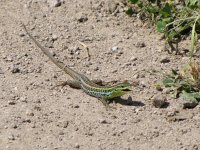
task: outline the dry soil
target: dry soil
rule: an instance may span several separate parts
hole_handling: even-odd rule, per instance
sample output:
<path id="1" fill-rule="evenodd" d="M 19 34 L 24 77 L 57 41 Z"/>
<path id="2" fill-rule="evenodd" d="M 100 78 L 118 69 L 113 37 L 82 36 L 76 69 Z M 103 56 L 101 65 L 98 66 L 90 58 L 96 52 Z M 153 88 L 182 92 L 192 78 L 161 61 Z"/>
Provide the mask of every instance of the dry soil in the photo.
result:
<path id="1" fill-rule="evenodd" d="M 122 1 L 102 0 L 63 0 L 60 4 L 54 0 L 0 0 L 0 7 L 0 127 L 0 150 L 19 150 L 56 150 L 77 149 L 86 150 L 90 149 L 117 150 L 141 150 L 156 149 L 167 150 L 171 149 L 194 150 L 200 149 L 200 107 L 199 105 L 192 109 L 183 109 L 181 101 L 174 99 L 167 95 L 167 91 L 160 92 L 155 90 L 155 84 L 162 79 L 164 73 L 168 72 L 172 69 L 180 68 L 188 58 L 187 53 L 180 55 L 168 54 L 167 51 L 163 51 L 164 41 L 160 40 L 162 35 L 158 33 L 146 23 L 144 23 L 138 19 L 137 15 L 130 17 L 125 14 L 127 7 Z M 133 87 L 133 91 L 119 100 L 113 101 L 110 105 L 117 108 L 111 111 L 107 111 L 100 101 L 93 97 L 89 96 L 80 90 L 70 88 L 69 86 L 52 88 L 57 84 L 71 78 L 51 62 L 34 44 L 28 37 L 20 24 L 19 20 L 23 22 L 31 33 L 42 45 L 50 50 L 57 58 L 77 71 L 84 74 L 90 78 L 95 79 L 99 78 L 106 82 L 113 81 L 123 82 L 124 80 L 128 80 L 132 82 L 138 82 L 137 88 Z M 156 108 L 153 104 L 153 99 L 166 100 L 167 104 L 164 108 Z M 91 59 L 89 60 L 85 49 L 77 42 L 78 40 L 86 44 L 90 51 Z M 182 47 L 187 49 L 189 46 L 186 41 Z"/>

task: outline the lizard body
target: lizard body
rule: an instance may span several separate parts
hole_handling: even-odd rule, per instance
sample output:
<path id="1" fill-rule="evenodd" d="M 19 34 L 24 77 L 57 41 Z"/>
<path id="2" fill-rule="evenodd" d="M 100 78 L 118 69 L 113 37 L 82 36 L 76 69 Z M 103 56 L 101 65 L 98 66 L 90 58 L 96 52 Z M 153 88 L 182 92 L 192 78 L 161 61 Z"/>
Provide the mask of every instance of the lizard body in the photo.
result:
<path id="1" fill-rule="evenodd" d="M 63 63 L 58 61 L 48 50 L 41 46 L 41 45 L 27 30 L 25 25 L 23 24 L 22 24 L 24 29 L 30 38 L 41 50 L 45 55 L 49 57 L 51 61 L 61 69 L 64 71 L 74 79 L 73 82 L 74 83 L 70 82 L 71 85 L 75 87 L 80 88 L 86 93 L 91 96 L 98 98 L 104 105 L 108 106 L 107 102 L 105 101 L 116 97 L 119 97 L 125 94 L 130 91 L 131 84 L 127 83 L 123 83 L 111 86 L 101 86 L 97 84 L 84 75 L 77 72 L 70 68 L 66 65 Z"/>

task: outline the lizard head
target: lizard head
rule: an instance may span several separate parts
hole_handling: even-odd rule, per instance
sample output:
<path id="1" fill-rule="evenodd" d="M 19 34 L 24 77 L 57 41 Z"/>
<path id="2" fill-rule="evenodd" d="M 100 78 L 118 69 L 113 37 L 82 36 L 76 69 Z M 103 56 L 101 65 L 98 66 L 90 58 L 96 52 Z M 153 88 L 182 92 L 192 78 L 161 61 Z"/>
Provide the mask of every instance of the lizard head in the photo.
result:
<path id="1" fill-rule="evenodd" d="M 119 97 L 128 93 L 129 92 L 133 90 L 130 89 L 132 85 L 130 83 L 126 82 L 123 83 L 121 83 L 114 86 L 112 92 L 111 98 L 118 97 Z"/>

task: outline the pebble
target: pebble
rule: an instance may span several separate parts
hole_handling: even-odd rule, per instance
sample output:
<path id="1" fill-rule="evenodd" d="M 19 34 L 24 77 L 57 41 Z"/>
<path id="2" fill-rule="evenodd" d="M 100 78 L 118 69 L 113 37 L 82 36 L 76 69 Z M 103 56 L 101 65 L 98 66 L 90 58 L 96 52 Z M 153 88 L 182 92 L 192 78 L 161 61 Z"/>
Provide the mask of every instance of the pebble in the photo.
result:
<path id="1" fill-rule="evenodd" d="M 145 81 L 141 81 L 140 84 L 142 87 L 146 87 L 146 82 Z"/>
<path id="2" fill-rule="evenodd" d="M 184 109 L 188 109 L 186 108 L 190 109 L 194 108 L 198 105 L 198 101 L 196 100 L 197 101 L 185 100 L 183 98 L 179 99 L 181 100 L 181 107 Z"/>
<path id="3" fill-rule="evenodd" d="M 27 97 L 23 96 L 18 99 L 20 100 L 18 101 L 23 102 L 27 103 Z"/>
<path id="4" fill-rule="evenodd" d="M 170 59 L 168 57 L 165 56 L 161 57 L 161 58 L 160 62 L 163 63 L 169 63 L 170 61 Z"/>
<path id="5" fill-rule="evenodd" d="M 74 145 L 76 146 L 74 147 L 79 149 L 80 147 L 81 146 L 77 143 Z"/>
<path id="6" fill-rule="evenodd" d="M 130 58 L 130 61 L 136 61 L 137 59 L 137 57 L 133 56 Z"/>
<path id="7" fill-rule="evenodd" d="M 79 105 L 75 105 L 74 108 L 79 108 L 80 106 Z"/>
<path id="8" fill-rule="evenodd" d="M 14 73 L 19 73 L 20 71 L 20 69 L 14 65 L 11 67 L 11 72 Z"/>
<path id="9" fill-rule="evenodd" d="M 60 130 L 59 135 L 64 135 L 64 133 L 65 132 L 61 131 Z"/>
<path id="10" fill-rule="evenodd" d="M 7 56 L 5 59 L 10 62 L 14 61 L 12 60 L 14 59 L 10 56 Z"/>
<path id="11" fill-rule="evenodd" d="M 167 104 L 166 101 L 167 100 L 165 96 L 164 98 L 161 94 L 158 94 L 154 96 L 153 99 L 152 103 L 154 107 L 155 106 L 157 108 L 162 108 Z"/>
<path id="12" fill-rule="evenodd" d="M 24 37 L 26 35 L 23 33 L 19 33 L 20 38 L 21 37 Z"/>
<path id="13" fill-rule="evenodd" d="M 84 62 L 83 61 L 83 66 L 86 67 L 88 67 L 92 65 L 92 62 L 88 61 Z"/>
<path id="14" fill-rule="evenodd" d="M 138 79 L 139 78 L 139 74 L 135 74 L 133 77 L 134 79 Z"/>
<path id="15" fill-rule="evenodd" d="M 7 102 L 9 103 L 7 104 L 11 105 L 15 105 L 16 103 L 16 102 L 12 100 Z"/>
<path id="16" fill-rule="evenodd" d="M 168 88 L 164 88 L 162 91 L 162 93 L 167 94 L 169 94 L 171 90 Z"/>
<path id="17" fill-rule="evenodd" d="M 138 48 L 142 48 L 146 46 L 147 45 L 143 42 L 137 42 L 135 46 Z"/>
<path id="18" fill-rule="evenodd" d="M 99 69 L 99 67 L 95 67 L 94 70 L 94 71 L 98 71 Z"/>
<path id="19" fill-rule="evenodd" d="M 115 52 L 120 49 L 116 46 L 115 46 L 110 49 L 114 52 Z"/>
<path id="20" fill-rule="evenodd" d="M 69 122 L 68 121 L 64 121 L 63 124 L 63 128 L 67 128 L 69 124 Z"/>
<path id="21" fill-rule="evenodd" d="M 142 111 L 142 108 L 138 108 L 136 109 L 135 110 L 136 115 L 137 114 L 141 111 Z"/>
<path id="22" fill-rule="evenodd" d="M 55 41 L 58 39 L 58 35 L 54 34 L 52 36 L 52 40 Z"/>
<path id="23" fill-rule="evenodd" d="M 27 110 L 26 113 L 27 116 L 34 116 L 34 114 L 31 110 Z"/>
<path id="24" fill-rule="evenodd" d="M 80 13 L 82 14 L 79 14 L 77 18 L 78 22 L 84 23 L 85 22 L 89 19 L 88 18 L 85 14 Z"/>
<path id="25" fill-rule="evenodd" d="M 13 134 L 12 134 L 8 136 L 8 139 L 11 140 L 15 140 L 15 138 Z"/>
<path id="26" fill-rule="evenodd" d="M 115 69 L 110 72 L 112 73 L 116 73 L 117 71 L 117 69 Z"/>
<path id="27" fill-rule="evenodd" d="M 61 6 L 61 5 L 63 2 L 63 0 L 47 0 L 48 4 L 49 2 L 50 7 L 57 7 Z"/>
<path id="28" fill-rule="evenodd" d="M 121 56 L 123 53 L 123 51 L 119 51 L 116 55 L 117 56 Z"/>
<path id="29" fill-rule="evenodd" d="M 13 123 L 12 128 L 16 129 L 18 127 L 15 123 L 14 125 Z"/>
<path id="30" fill-rule="evenodd" d="M 108 123 L 105 119 L 101 119 L 98 121 L 102 124 L 107 124 Z"/>

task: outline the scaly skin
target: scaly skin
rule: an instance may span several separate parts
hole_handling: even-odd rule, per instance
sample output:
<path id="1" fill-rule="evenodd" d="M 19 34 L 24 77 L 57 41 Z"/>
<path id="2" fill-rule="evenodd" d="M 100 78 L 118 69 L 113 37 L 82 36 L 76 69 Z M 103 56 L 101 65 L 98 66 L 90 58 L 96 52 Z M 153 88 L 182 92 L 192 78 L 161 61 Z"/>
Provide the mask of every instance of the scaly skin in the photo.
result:
<path id="1" fill-rule="evenodd" d="M 101 86 L 97 84 L 88 78 L 84 75 L 77 72 L 73 70 L 63 63 L 62 63 L 58 61 L 53 56 L 48 50 L 41 46 L 42 45 L 38 42 L 36 40 L 27 30 L 24 24 L 22 24 L 24 28 L 24 29 L 28 35 L 36 45 L 40 48 L 42 52 L 50 58 L 52 62 L 69 75 L 75 80 L 71 81 L 67 81 L 66 83 L 63 84 L 68 84 L 77 88 L 81 88 L 84 92 L 91 96 L 98 98 L 104 105 L 108 106 L 107 102 L 105 101 L 108 100 L 113 99 L 113 98 L 122 96 L 123 95 L 130 91 L 131 85 L 132 84 L 127 83 L 123 83 L 112 86 Z"/>

